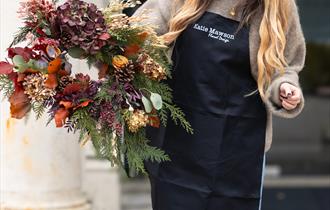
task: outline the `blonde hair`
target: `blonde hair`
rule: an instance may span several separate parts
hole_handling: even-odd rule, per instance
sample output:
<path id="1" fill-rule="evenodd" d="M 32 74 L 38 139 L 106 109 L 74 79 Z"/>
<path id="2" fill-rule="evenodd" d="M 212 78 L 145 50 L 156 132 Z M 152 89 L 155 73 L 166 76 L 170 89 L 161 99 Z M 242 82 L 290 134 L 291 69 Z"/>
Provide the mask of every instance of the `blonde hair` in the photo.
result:
<path id="1" fill-rule="evenodd" d="M 258 77 L 257 81 L 259 93 L 261 97 L 265 97 L 265 91 L 269 85 L 274 74 L 277 70 L 281 73 L 284 73 L 287 63 L 285 58 L 286 34 L 288 27 L 288 17 L 289 9 L 288 0 L 245 0 L 245 2 L 240 5 L 243 9 L 241 24 L 239 28 L 244 24 L 248 24 L 253 16 L 259 8 L 264 9 L 259 32 L 260 38 L 260 45 L 257 56 Z M 182 6 L 174 12 L 169 22 L 169 32 L 163 35 L 164 39 L 169 43 L 173 42 L 187 27 L 187 26 L 195 21 L 205 12 L 212 2 L 212 0 L 185 0 Z M 176 0 L 174 4 L 175 6 L 180 0 Z"/>

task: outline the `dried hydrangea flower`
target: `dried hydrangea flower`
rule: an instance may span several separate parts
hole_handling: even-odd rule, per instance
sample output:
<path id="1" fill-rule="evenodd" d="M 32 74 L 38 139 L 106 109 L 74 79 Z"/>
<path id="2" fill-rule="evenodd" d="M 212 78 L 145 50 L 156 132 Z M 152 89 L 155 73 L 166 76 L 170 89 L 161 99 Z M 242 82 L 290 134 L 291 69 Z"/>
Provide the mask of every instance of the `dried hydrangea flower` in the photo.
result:
<path id="1" fill-rule="evenodd" d="M 134 133 L 135 132 L 136 132 L 141 128 L 146 126 L 149 120 L 148 116 L 147 116 L 143 110 L 135 110 L 126 120 L 129 130 Z"/>
<path id="2" fill-rule="evenodd" d="M 56 12 L 56 20 L 58 28 L 60 35 L 60 42 L 67 50 L 73 48 L 80 48 L 87 54 L 95 55 L 101 48 L 107 44 L 107 40 L 109 37 L 108 31 L 102 12 L 97 8 L 95 4 L 89 3 L 79 0 L 69 0 L 59 7 Z"/>
<path id="3" fill-rule="evenodd" d="M 148 77 L 153 80 L 157 80 L 158 81 L 162 80 L 166 78 L 166 73 L 164 68 L 147 54 L 145 53 L 144 53 L 139 56 L 137 61 L 141 66 L 141 71 Z"/>

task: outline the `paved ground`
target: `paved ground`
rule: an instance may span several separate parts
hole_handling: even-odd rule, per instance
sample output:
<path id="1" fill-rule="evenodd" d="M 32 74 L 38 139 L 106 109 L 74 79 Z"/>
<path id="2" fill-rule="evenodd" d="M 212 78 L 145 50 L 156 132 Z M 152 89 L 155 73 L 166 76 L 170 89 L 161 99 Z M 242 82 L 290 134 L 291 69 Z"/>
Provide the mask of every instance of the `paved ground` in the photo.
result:
<path id="1" fill-rule="evenodd" d="M 151 210 L 150 190 L 150 186 L 147 180 L 145 179 L 131 179 L 127 181 L 125 181 L 122 185 L 122 194 L 121 198 L 122 210 Z"/>
<path id="2" fill-rule="evenodd" d="M 297 177 L 275 178 L 266 178 L 265 185 L 263 203 L 263 210 L 330 210 L 330 177 L 326 176 L 321 177 Z M 131 179 L 128 181 L 124 181 L 122 187 L 122 194 L 121 201 L 122 210 L 152 210 L 150 198 L 150 187 L 148 181 L 145 179 Z"/>

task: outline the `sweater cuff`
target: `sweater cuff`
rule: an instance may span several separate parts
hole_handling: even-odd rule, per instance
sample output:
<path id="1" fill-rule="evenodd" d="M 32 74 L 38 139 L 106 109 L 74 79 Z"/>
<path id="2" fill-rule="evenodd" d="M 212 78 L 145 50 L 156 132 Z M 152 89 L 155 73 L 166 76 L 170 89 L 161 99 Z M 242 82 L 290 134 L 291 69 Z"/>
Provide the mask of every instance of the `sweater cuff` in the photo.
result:
<path id="1" fill-rule="evenodd" d="M 287 71 L 282 75 L 275 78 L 267 89 L 265 93 L 266 102 L 266 106 L 268 106 L 273 114 L 279 117 L 288 118 L 293 118 L 300 114 L 304 107 L 305 101 L 302 91 L 300 91 L 301 93 L 301 100 L 300 102 L 294 109 L 290 110 L 286 110 L 282 105 L 280 98 L 280 85 L 285 82 L 289 83 L 297 87 L 301 90 L 301 89 L 298 76 L 296 72 L 291 72 Z"/>

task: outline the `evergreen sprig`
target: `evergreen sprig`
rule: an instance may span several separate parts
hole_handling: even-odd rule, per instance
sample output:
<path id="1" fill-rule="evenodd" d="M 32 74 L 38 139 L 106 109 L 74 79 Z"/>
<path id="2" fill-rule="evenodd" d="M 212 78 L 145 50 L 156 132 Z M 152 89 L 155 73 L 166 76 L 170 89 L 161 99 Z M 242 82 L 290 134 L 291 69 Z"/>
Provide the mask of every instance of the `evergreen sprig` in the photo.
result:
<path id="1" fill-rule="evenodd" d="M 143 43 L 143 39 L 142 41 L 139 35 L 140 32 L 142 31 L 138 28 L 119 28 L 121 29 L 110 30 L 109 33 L 116 42 L 118 44 L 124 46 L 128 46 L 133 44 L 142 45 Z"/>
<path id="2" fill-rule="evenodd" d="M 138 74 L 140 75 L 136 75 L 135 79 L 133 82 L 135 87 L 143 89 L 148 89 L 149 91 L 157 93 L 161 95 L 164 103 L 163 102 L 164 107 L 158 112 L 163 125 L 166 125 L 168 120 L 168 115 L 167 111 L 171 112 L 170 113 L 171 118 L 172 118 L 177 125 L 180 121 L 180 125 L 189 133 L 193 134 L 193 129 L 190 124 L 185 118 L 185 114 L 179 107 L 174 104 L 173 103 L 172 89 L 166 84 L 161 82 L 154 81 L 149 79 L 144 75 L 142 74 Z"/>
<path id="3" fill-rule="evenodd" d="M 162 124 L 165 128 L 167 126 L 168 118 L 168 110 L 167 110 L 163 108 L 164 109 L 161 109 L 158 113 Z"/>
<path id="4" fill-rule="evenodd" d="M 44 105 L 44 103 L 36 102 L 32 102 L 31 105 L 33 111 L 36 115 L 36 119 L 40 119 L 44 113 L 45 112 L 45 108 L 46 108 Z"/>
<path id="5" fill-rule="evenodd" d="M 123 146 L 124 153 L 126 154 L 129 167 L 129 168 L 134 169 L 135 169 L 137 173 L 141 173 L 146 174 L 146 172 L 144 166 L 144 160 L 152 161 L 153 162 L 157 162 L 170 161 L 170 159 L 168 155 L 162 150 L 158 148 L 148 145 L 149 141 L 146 137 L 146 135 L 145 130 L 141 129 L 136 133 L 132 133 L 126 129 L 125 134 L 125 142 Z"/>
<path id="6" fill-rule="evenodd" d="M 75 111 L 72 117 L 70 118 L 71 122 L 74 122 L 74 126 L 75 130 L 80 130 L 80 142 L 87 136 L 89 136 L 95 149 L 98 158 L 103 158 L 109 160 L 112 166 L 121 164 L 120 163 L 119 153 L 116 154 L 117 141 L 118 140 L 114 139 L 113 132 L 110 128 L 105 127 L 99 128 L 98 122 L 89 115 L 88 107 L 84 107 L 86 108 L 81 108 Z"/>
<path id="7" fill-rule="evenodd" d="M 19 31 L 14 35 L 14 38 L 12 42 L 9 47 L 11 47 L 20 43 L 26 40 L 26 37 L 28 33 L 32 31 L 32 29 L 31 28 L 27 26 L 22 26 L 24 27 L 20 27 Z"/>
<path id="8" fill-rule="evenodd" d="M 9 79 L 7 75 L 0 75 L 0 92 L 2 92 L 4 97 L 9 98 L 12 94 L 14 91 L 14 86 L 13 82 Z"/>
<path id="9" fill-rule="evenodd" d="M 165 109 L 166 107 L 170 112 L 171 117 L 176 125 L 180 122 L 181 125 L 188 133 L 193 134 L 193 128 L 192 128 L 190 123 L 185 119 L 185 114 L 178 106 L 174 104 L 170 104 L 166 102 L 164 102 Z"/>

